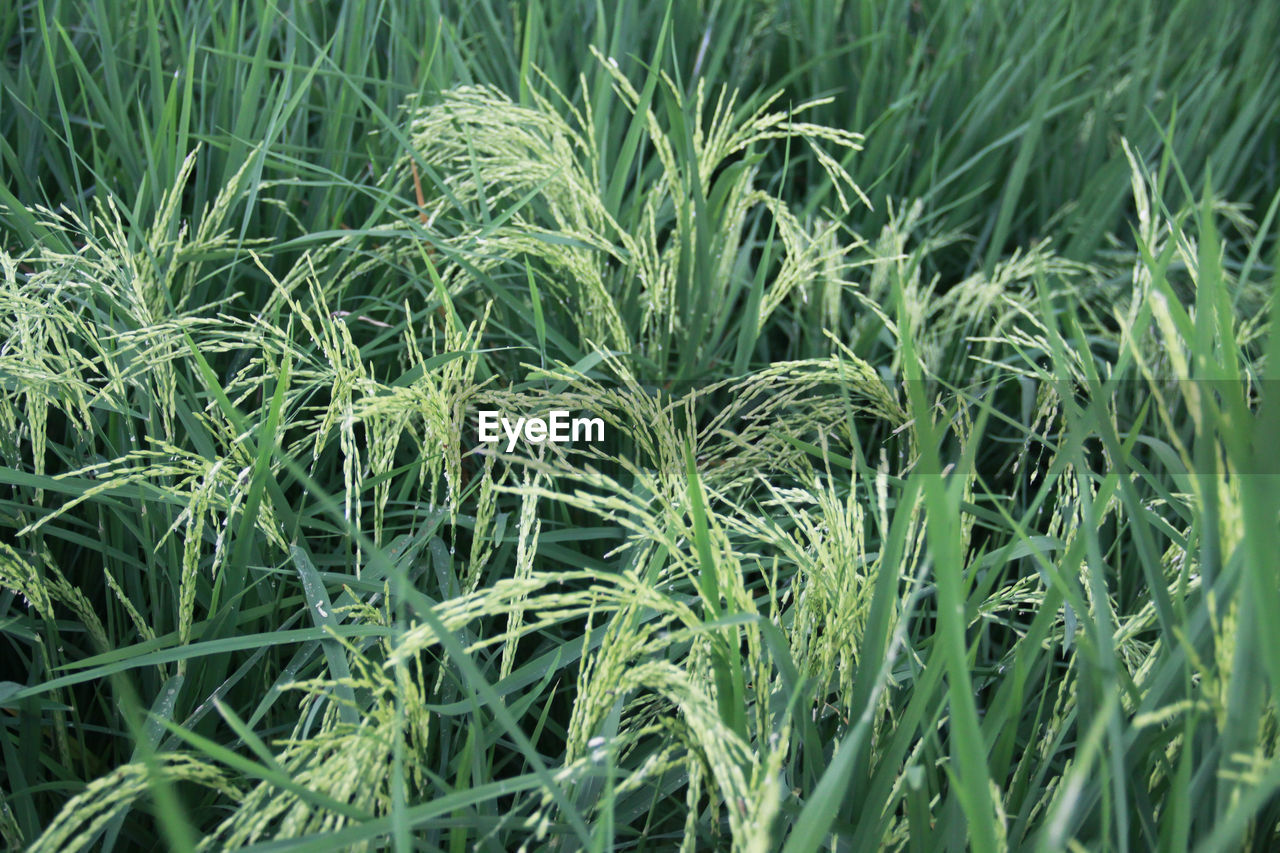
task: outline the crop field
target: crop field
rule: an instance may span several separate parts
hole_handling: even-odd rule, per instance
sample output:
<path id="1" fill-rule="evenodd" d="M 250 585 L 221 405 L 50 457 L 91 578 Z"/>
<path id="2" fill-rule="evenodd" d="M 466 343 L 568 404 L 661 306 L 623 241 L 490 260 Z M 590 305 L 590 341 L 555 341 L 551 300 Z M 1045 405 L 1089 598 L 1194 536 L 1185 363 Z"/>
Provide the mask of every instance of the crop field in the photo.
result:
<path id="1" fill-rule="evenodd" d="M 1280 340 L 1271 330 L 1280 291 L 1280 4 L 1237 0 L 528 0 L 5 0 L 0 18 L 0 848 L 37 851 L 905 851 L 1272 851 L 1280 848 Z"/>

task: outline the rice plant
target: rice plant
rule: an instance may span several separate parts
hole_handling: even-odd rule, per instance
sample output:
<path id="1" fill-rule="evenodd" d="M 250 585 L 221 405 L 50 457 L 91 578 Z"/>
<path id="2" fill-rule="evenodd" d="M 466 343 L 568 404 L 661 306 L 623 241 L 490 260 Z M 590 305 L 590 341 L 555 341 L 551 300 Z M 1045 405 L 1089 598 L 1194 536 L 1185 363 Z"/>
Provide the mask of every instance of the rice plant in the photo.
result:
<path id="1" fill-rule="evenodd" d="M 1276 278 L 1280 96 L 1276 12 L 1227 3 L 1005 3 L 415 4 L 386 1 L 142 5 L 123 16 L 99 0 L 32 0 L 0 12 L 0 623 L 7 664 L 0 686 L 0 838 L 13 850 L 339 850 L 1270 850 L 1280 843 L 1278 523 Z M 595 440 L 481 440 L 480 412 L 542 417 L 558 410 L 600 420 Z"/>

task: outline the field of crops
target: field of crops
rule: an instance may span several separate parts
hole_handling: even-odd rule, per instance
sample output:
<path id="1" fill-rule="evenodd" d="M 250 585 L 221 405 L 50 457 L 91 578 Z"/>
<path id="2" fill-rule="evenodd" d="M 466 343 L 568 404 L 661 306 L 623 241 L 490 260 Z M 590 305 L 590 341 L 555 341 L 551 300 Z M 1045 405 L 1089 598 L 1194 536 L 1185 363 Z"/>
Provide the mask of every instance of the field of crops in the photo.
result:
<path id="1" fill-rule="evenodd" d="M 17 850 L 494 851 L 1271 851 L 1280 845 L 1280 341 L 1269 329 L 1280 293 L 1280 4 L 1206 0 L 688 0 L 468 0 L 9 0 L 0 10 L 0 847 Z"/>

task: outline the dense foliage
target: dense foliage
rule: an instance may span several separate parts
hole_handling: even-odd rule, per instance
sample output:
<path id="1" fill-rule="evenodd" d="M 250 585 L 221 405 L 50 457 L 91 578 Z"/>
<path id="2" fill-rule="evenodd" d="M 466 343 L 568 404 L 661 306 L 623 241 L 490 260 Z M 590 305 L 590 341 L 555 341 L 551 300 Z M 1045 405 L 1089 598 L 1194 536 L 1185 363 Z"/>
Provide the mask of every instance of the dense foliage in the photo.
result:
<path id="1" fill-rule="evenodd" d="M 1280 456 L 1280 337 L 1272 336 L 1280 197 L 1280 5 L 1196 1 L 528 2 L 14 0 L 0 10 L 0 638 L 7 666 L 0 687 L 0 837 L 12 849 L 496 850 L 1273 849 L 1280 843 Z M 590 412 L 608 425 L 604 443 L 505 449 L 476 443 L 477 410 Z"/>

